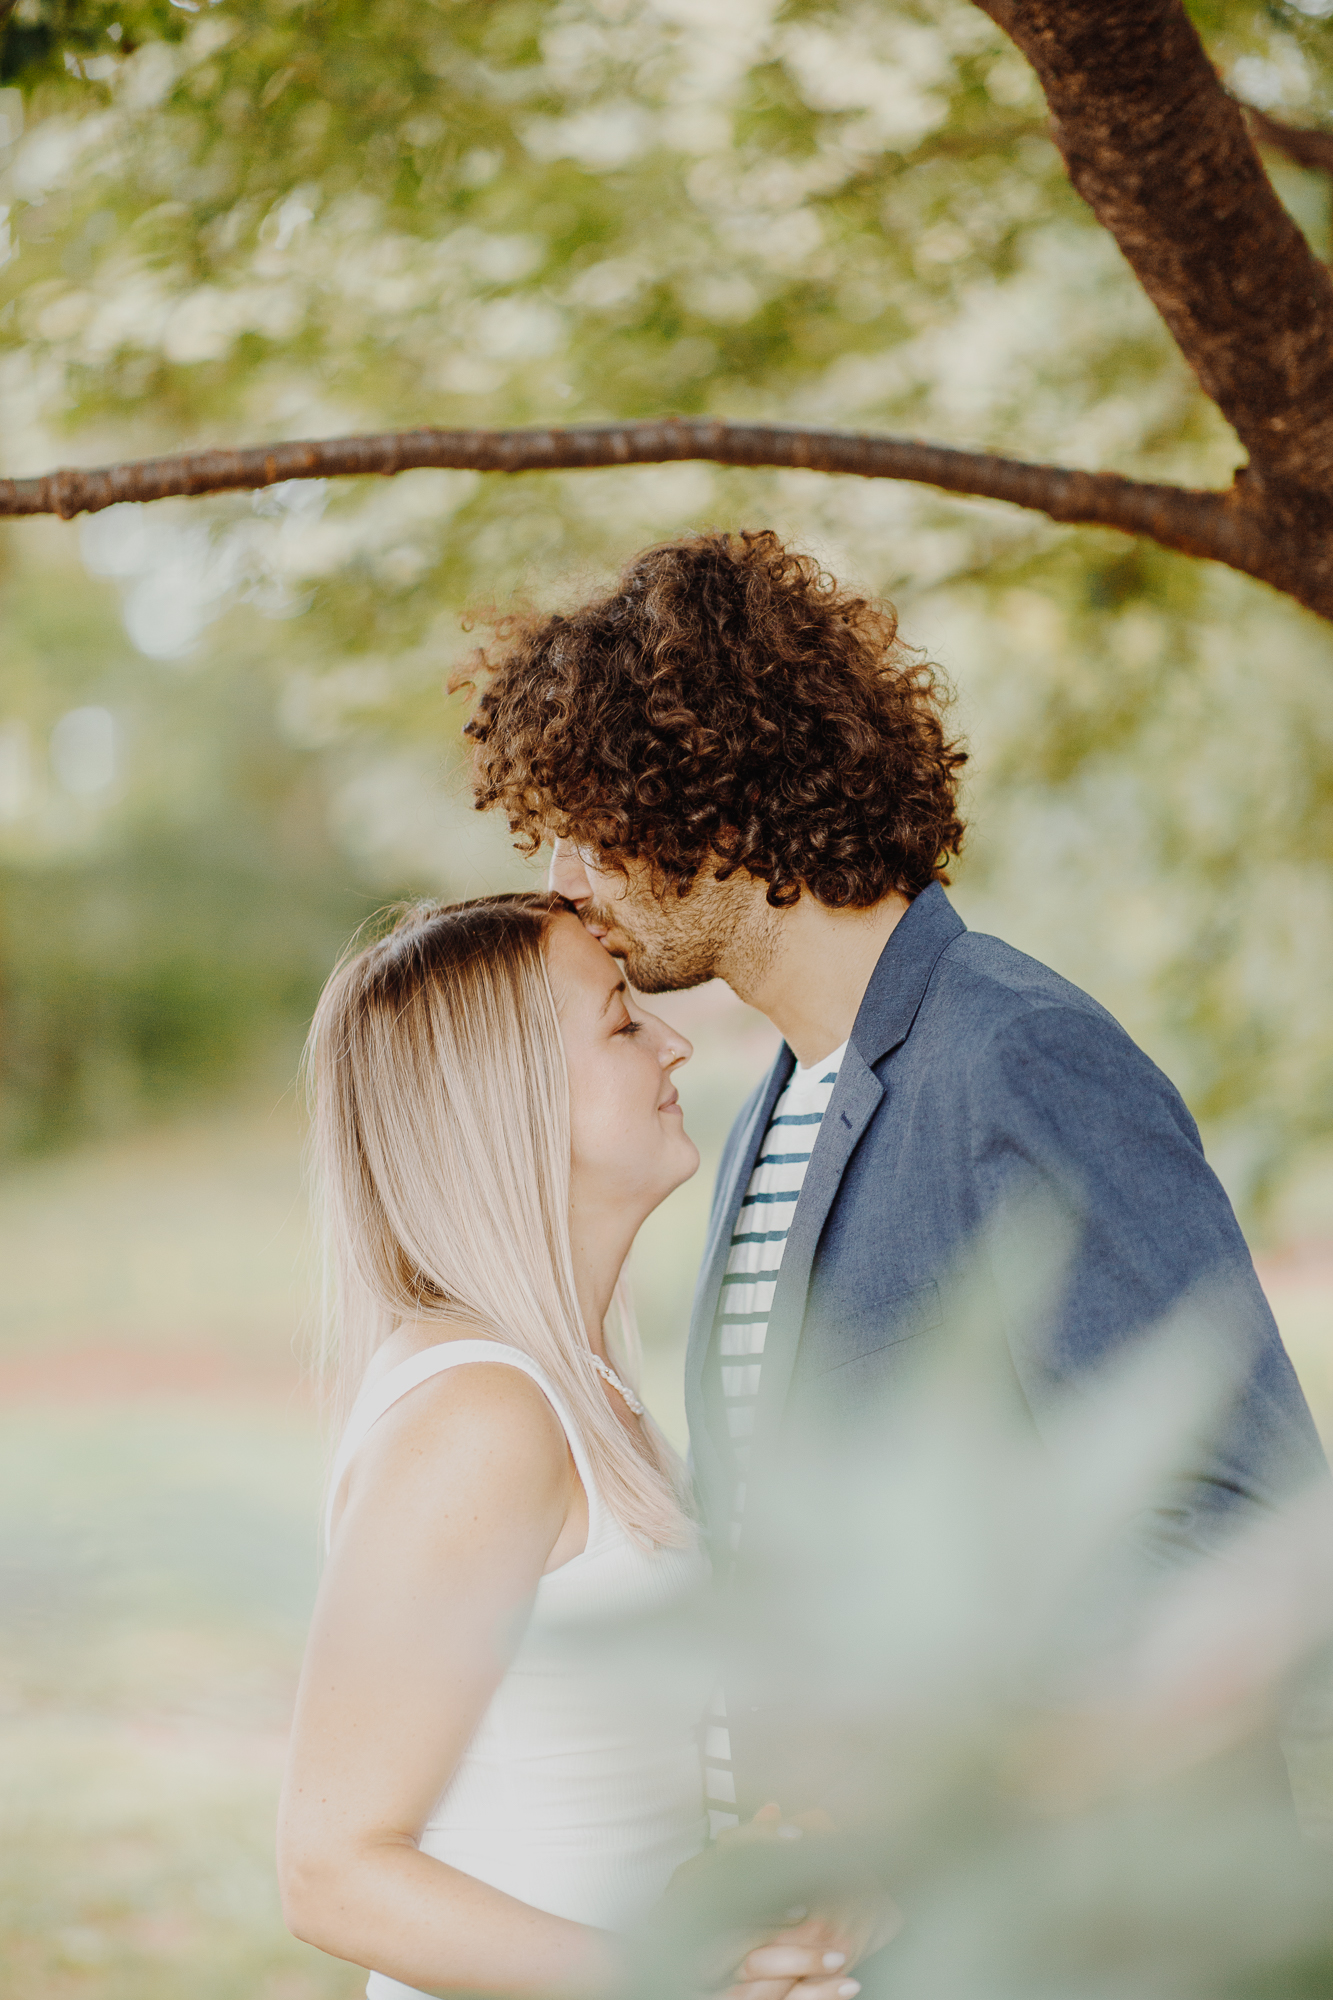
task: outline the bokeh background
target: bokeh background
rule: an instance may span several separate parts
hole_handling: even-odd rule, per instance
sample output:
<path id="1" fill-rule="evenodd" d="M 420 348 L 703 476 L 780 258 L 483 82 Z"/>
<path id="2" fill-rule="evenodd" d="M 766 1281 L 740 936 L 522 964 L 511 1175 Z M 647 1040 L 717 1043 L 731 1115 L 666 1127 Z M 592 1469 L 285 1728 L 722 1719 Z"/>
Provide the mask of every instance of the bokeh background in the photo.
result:
<path id="1" fill-rule="evenodd" d="M 1121 538 L 889 484 L 687 466 L 510 478 L 428 472 L 0 526 L 0 1736 L 0 1962 L 5 1988 L 62 2000 L 307 2000 L 359 1991 L 359 1977 L 284 1938 L 270 1866 L 273 1799 L 315 1563 L 322 1439 L 301 1343 L 314 1297 L 294 1066 L 315 993 L 343 940 L 389 900 L 531 882 L 501 828 L 469 811 L 460 735 L 467 699 L 444 691 L 494 607 L 575 596 L 647 541 L 701 525 L 772 525 L 900 609 L 903 632 L 949 674 L 970 748 L 971 841 L 954 888 L 963 915 L 1044 959 L 1100 997 L 1183 1088 L 1239 1209 L 1316 1413 L 1333 1430 L 1333 632 L 1254 582 Z M 1117 254 L 1068 188 L 1026 66 L 968 0 L 729 0 L 21 0 L 4 44 L 0 109 L 0 470 L 10 475 L 189 446 L 411 424 L 499 424 L 695 412 L 879 428 L 1192 484 L 1225 481 L 1239 453 Z M 713 988 L 664 1003 L 698 1048 L 682 1089 L 705 1169 L 646 1229 L 635 1272 L 651 1400 L 680 1436 L 679 1357 L 714 1160 L 732 1114 L 773 1051 L 768 1026 Z M 1299 122 L 1330 114 L 1329 0 L 1203 0 L 1191 9 L 1237 94 Z M 1330 254 L 1330 180 L 1269 161 L 1278 189 L 1320 253 Z"/>

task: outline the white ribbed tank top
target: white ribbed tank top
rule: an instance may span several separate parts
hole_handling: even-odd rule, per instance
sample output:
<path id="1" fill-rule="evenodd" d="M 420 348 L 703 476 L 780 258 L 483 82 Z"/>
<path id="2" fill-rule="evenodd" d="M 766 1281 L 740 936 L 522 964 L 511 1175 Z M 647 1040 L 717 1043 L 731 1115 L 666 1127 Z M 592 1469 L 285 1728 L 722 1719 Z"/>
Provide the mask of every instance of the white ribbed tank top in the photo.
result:
<path id="1" fill-rule="evenodd" d="M 688 1669 L 668 1691 L 658 1676 L 650 1692 L 626 1683 L 625 1671 L 597 1663 L 596 1626 L 664 1610 L 699 1584 L 708 1571 L 697 1549 L 641 1548 L 601 1501 L 582 1438 L 544 1372 L 522 1350 L 486 1339 L 458 1339 L 417 1352 L 362 1389 L 334 1459 L 324 1530 L 328 1546 L 333 1502 L 350 1462 L 372 1427 L 402 1396 L 440 1371 L 469 1363 L 512 1364 L 538 1383 L 562 1424 L 588 1501 L 589 1531 L 584 1551 L 539 1580 L 528 1622 L 509 1666 L 449 1783 L 429 1816 L 418 1846 L 425 1852 L 537 1908 L 614 1932 L 631 1927 L 659 1899 L 676 1867 L 702 1849 L 706 1835 L 700 1738 L 709 1689 Z M 366 1990 L 370 2000 L 419 2000 L 418 1990 L 373 1971 Z"/>

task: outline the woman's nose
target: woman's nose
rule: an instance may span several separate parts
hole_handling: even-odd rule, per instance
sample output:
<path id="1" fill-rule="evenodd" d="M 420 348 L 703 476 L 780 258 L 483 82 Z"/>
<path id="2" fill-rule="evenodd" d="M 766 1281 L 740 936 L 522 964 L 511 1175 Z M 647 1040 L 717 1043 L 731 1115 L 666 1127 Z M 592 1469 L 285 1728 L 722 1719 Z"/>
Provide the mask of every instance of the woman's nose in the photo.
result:
<path id="1" fill-rule="evenodd" d="M 579 904 L 590 900 L 592 891 L 585 867 L 573 842 L 565 839 L 557 839 L 553 842 L 552 855 L 548 873 L 548 887 L 551 892 L 562 896 L 572 903 Z"/>
<path id="2" fill-rule="evenodd" d="M 660 1055 L 663 1070 L 668 1071 L 690 1059 L 693 1053 L 692 1045 L 685 1036 L 674 1030 L 667 1029 Z"/>

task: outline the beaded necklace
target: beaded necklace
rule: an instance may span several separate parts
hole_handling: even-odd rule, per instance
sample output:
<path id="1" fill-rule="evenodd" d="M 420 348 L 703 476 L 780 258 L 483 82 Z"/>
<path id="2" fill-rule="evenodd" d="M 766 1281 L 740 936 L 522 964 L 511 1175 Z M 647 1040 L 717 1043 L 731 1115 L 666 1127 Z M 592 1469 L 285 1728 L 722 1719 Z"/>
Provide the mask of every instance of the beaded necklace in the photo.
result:
<path id="1" fill-rule="evenodd" d="M 631 1412 L 638 1417 L 645 1415 L 645 1406 L 634 1394 L 611 1366 L 596 1355 L 588 1356 L 595 1370 L 621 1397 Z"/>

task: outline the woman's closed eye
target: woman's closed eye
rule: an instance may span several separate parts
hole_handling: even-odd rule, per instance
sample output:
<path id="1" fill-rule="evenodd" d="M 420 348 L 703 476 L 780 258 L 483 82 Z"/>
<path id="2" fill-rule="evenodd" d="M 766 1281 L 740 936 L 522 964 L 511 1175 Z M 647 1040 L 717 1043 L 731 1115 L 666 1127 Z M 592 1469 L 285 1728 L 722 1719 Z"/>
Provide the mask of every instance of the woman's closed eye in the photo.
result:
<path id="1" fill-rule="evenodd" d="M 635 1035 L 641 1031 L 643 1023 L 630 1018 L 615 1031 L 618 1035 Z"/>

